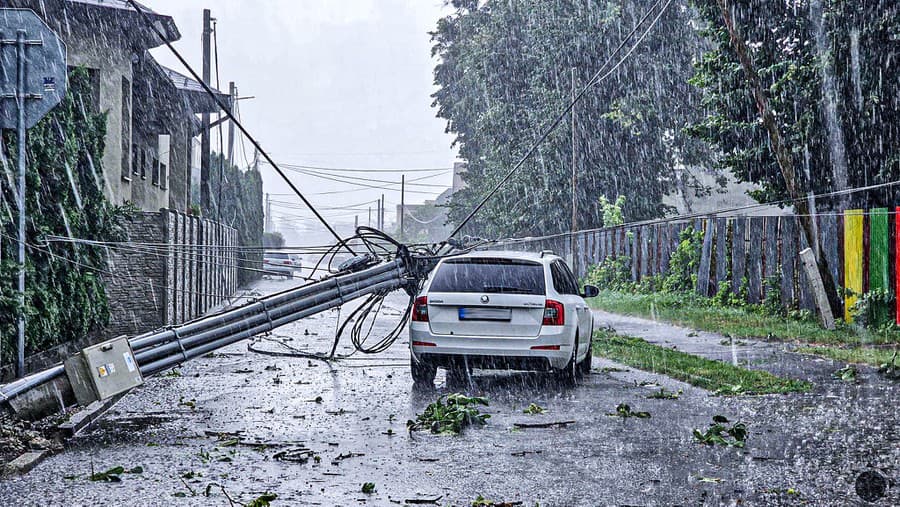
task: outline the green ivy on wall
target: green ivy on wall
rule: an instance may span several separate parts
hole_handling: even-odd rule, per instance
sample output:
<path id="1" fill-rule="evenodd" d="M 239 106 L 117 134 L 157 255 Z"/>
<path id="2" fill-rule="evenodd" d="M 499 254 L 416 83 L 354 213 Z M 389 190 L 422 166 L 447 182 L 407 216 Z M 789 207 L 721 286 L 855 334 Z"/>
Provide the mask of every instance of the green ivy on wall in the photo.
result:
<path id="1" fill-rule="evenodd" d="M 91 88 L 88 73 L 85 69 L 73 69 L 69 75 L 69 92 L 62 102 L 28 132 L 27 146 L 26 203 L 26 286 L 25 309 L 28 321 L 26 331 L 26 355 L 87 335 L 101 328 L 108 322 L 109 312 L 102 276 L 106 269 L 105 252 L 101 249 L 72 243 L 46 242 L 46 236 L 55 235 L 106 241 L 122 240 L 121 224 L 130 209 L 111 205 L 103 195 L 104 175 L 101 164 L 106 130 L 106 114 L 98 111 Z M 16 132 L 4 131 L 2 137 L 3 158 L 0 162 L 4 174 L 0 202 L 0 349 L 3 364 L 12 363 L 19 308 L 17 290 L 17 217 L 16 192 L 9 184 L 16 180 Z"/>

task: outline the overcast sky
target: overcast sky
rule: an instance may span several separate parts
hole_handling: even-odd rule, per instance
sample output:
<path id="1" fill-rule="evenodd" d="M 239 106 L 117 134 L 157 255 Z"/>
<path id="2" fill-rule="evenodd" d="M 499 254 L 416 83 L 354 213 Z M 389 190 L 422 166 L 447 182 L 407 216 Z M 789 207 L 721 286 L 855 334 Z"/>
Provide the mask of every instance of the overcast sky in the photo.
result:
<path id="1" fill-rule="evenodd" d="M 456 155 L 451 136 L 444 133 L 445 121 L 436 118 L 430 95 L 434 90 L 428 31 L 433 29 L 438 18 L 450 11 L 438 0 L 144 0 L 146 6 L 173 17 L 183 37 L 174 45 L 200 73 L 201 66 L 202 9 L 208 6 L 217 22 L 221 90 L 227 90 L 229 80 L 237 84 L 240 95 L 257 97 L 240 103 L 243 123 L 277 162 L 341 168 L 428 168 L 451 167 Z M 294 173 L 287 173 L 318 207 L 352 206 L 379 198 L 383 190 L 367 189 Z M 291 192 L 270 167 L 262 168 L 265 192 L 284 193 Z M 409 187 L 407 203 L 418 203 L 436 196 L 442 189 L 431 187 Z M 407 179 L 438 174 L 419 183 L 451 185 L 451 173 L 409 173 Z M 183 72 L 183 68 L 164 46 L 152 52 L 162 64 Z M 400 202 L 400 191 L 386 191 L 388 222 L 393 221 L 394 206 Z M 400 173 L 343 173 L 351 176 L 400 181 Z M 327 210 L 330 221 L 353 223 L 353 211 Z M 240 166 L 252 159 L 252 148 L 245 142 L 245 149 L 236 148 L 236 160 Z M 310 216 L 309 212 L 281 209 L 272 214 Z M 281 196 L 277 199 L 299 202 L 296 197 Z M 367 223 L 366 211 L 361 211 L 360 224 Z M 319 194 L 336 191 L 348 191 L 340 194 Z"/>

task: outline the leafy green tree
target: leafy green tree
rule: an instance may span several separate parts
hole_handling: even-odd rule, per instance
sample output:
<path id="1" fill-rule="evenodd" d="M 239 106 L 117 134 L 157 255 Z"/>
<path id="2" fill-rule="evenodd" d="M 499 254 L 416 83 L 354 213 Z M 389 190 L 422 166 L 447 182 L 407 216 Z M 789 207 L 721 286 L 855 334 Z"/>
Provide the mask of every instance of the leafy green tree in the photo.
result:
<path id="1" fill-rule="evenodd" d="M 237 229 L 239 245 L 245 247 L 258 247 L 269 246 L 264 243 L 263 231 L 264 223 L 262 181 L 259 171 L 253 168 L 243 170 L 227 162 L 223 156 L 214 152 L 211 157 L 212 177 L 211 176 L 212 202 L 209 217 Z M 239 266 L 245 268 L 238 271 L 239 283 L 243 284 L 259 277 L 262 266 L 261 252 L 249 248 L 241 251 Z M 281 247 L 284 241 L 282 237 L 281 243 Z"/>
<path id="2" fill-rule="evenodd" d="M 435 70 L 437 116 L 447 120 L 447 131 L 454 134 L 462 157 L 468 162 L 466 180 L 470 187 L 454 195 L 450 212 L 451 223 L 459 223 L 530 147 L 571 98 L 573 82 L 579 90 L 603 64 L 619 42 L 655 2 L 648 0 L 582 0 L 535 2 L 520 0 L 483 3 L 459 0 L 452 2 L 456 12 L 440 20 L 433 34 L 433 54 L 440 60 Z M 683 133 L 683 127 L 699 120 L 699 92 L 688 83 L 693 55 L 697 52 L 701 40 L 691 27 L 692 10 L 673 5 L 634 53 L 604 81 L 592 87 L 575 108 L 576 196 L 579 227 L 596 227 L 603 222 L 598 196 L 627 196 L 629 203 L 626 220 L 657 217 L 666 212 L 661 197 L 682 183 L 677 166 L 703 164 L 710 159 L 705 144 Z M 572 134 L 569 121 L 552 133 L 538 151 L 472 221 L 466 232 L 482 235 L 536 235 L 569 230 L 571 219 Z"/>
<path id="3" fill-rule="evenodd" d="M 765 87 L 766 96 L 786 145 L 790 148 L 801 191 L 818 194 L 894 181 L 900 173 L 900 70 L 897 64 L 900 28 L 900 4 L 881 0 L 800 0 L 793 2 L 766 2 L 759 0 L 728 0 L 736 27 L 751 50 L 751 59 Z M 725 27 L 718 0 L 692 0 L 704 22 L 701 32 L 713 45 L 698 61 L 692 83 L 704 92 L 705 118 L 688 129 L 689 133 L 711 144 L 720 154 L 718 165 L 733 172 L 739 180 L 762 184 L 762 189 L 752 195 L 761 203 L 790 197 L 766 132 L 761 123 L 751 90 Z M 894 204 L 900 195 L 898 187 L 818 200 L 818 208 L 869 207 Z"/>

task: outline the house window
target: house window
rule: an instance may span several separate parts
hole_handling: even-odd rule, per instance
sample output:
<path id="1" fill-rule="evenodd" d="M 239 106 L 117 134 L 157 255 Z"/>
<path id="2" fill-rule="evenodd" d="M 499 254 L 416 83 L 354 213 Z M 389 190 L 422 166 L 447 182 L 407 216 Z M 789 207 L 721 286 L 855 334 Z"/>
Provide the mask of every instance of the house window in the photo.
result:
<path id="1" fill-rule="evenodd" d="M 140 174 L 141 180 L 146 180 L 148 159 L 147 154 L 145 149 L 140 149 L 141 155 Z"/>
<path id="2" fill-rule="evenodd" d="M 168 169 L 166 164 L 160 161 L 159 168 L 160 179 L 159 182 L 160 188 L 164 190 L 167 189 Z"/>
<path id="3" fill-rule="evenodd" d="M 132 174 L 136 176 L 140 174 L 141 156 L 141 152 L 138 148 L 137 143 L 131 145 L 132 153 L 132 161 L 131 170 Z"/>
<path id="4" fill-rule="evenodd" d="M 133 146 L 131 142 L 132 119 L 131 114 L 132 110 L 131 105 L 131 100 L 132 88 L 129 80 L 123 76 L 121 82 L 121 148 L 122 152 L 121 161 L 121 176 L 123 180 L 130 181 L 129 173 L 135 169 L 132 166 L 132 150 Z"/>
<path id="5" fill-rule="evenodd" d="M 151 162 L 152 166 L 151 167 L 151 173 L 152 183 L 155 187 L 160 185 L 160 172 L 161 168 L 160 165 L 160 161 L 156 157 L 152 157 Z"/>

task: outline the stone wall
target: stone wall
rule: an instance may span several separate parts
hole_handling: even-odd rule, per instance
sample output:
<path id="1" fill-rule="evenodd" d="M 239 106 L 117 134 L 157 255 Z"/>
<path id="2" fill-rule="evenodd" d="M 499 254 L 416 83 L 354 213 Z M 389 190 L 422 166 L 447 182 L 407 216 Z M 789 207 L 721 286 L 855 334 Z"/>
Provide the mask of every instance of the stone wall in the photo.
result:
<path id="1" fill-rule="evenodd" d="M 237 230 L 209 220 L 170 210 L 161 210 L 157 212 L 138 212 L 126 225 L 128 246 L 109 249 L 109 274 L 106 278 L 111 317 L 106 334 L 111 337 L 121 335 L 135 335 L 165 326 L 178 324 L 195 318 L 226 301 L 237 290 Z"/>

